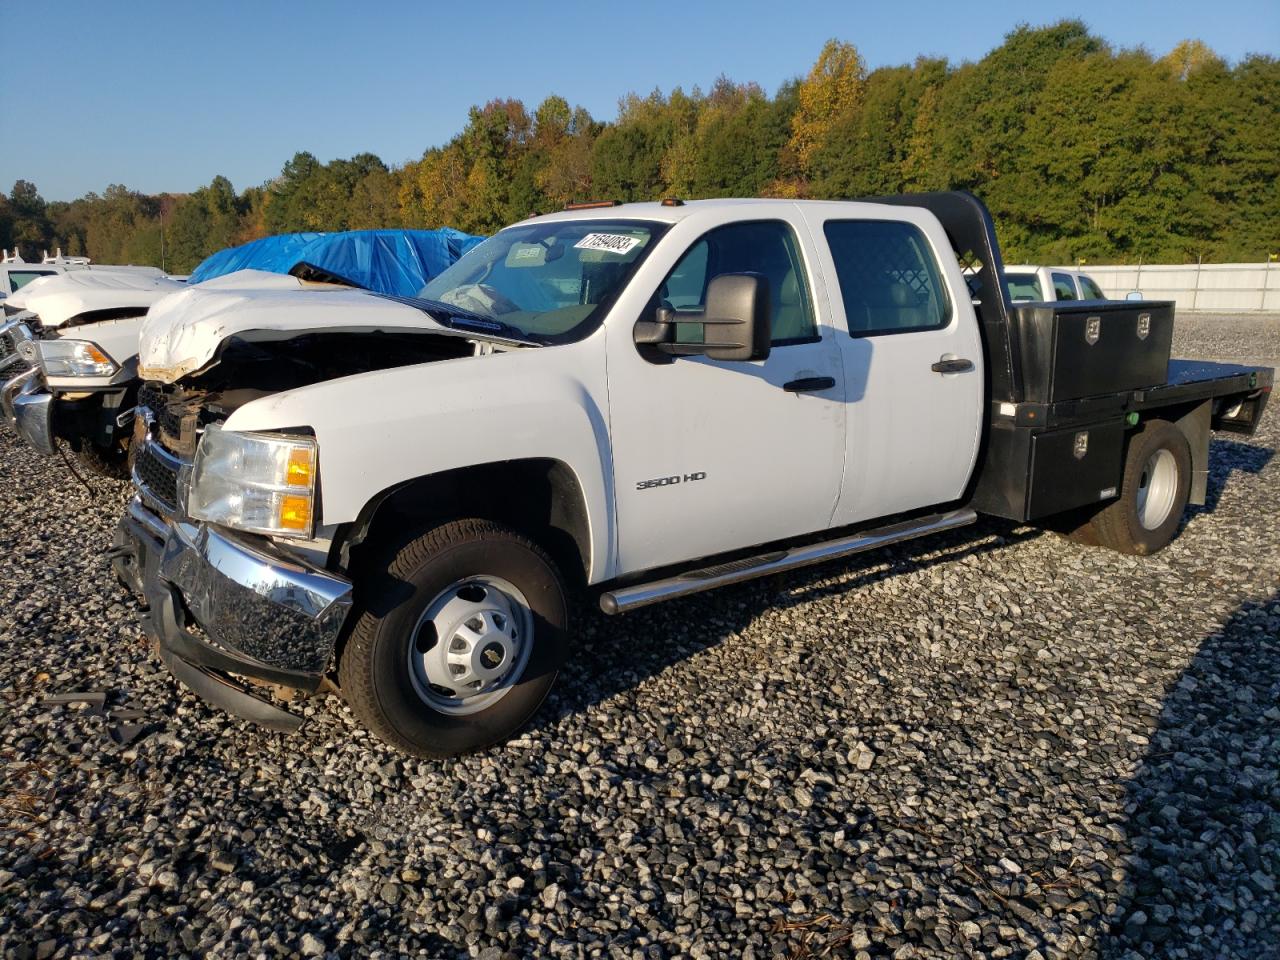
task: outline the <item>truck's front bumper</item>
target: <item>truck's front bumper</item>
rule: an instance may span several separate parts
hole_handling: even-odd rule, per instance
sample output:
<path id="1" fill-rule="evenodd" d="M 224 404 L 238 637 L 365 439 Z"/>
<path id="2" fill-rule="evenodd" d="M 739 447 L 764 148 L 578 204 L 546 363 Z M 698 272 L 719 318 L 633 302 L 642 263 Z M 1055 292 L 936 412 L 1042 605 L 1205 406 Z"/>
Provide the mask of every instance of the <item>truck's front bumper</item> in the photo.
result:
<path id="1" fill-rule="evenodd" d="M 21 438 L 40 453 L 51 456 L 55 453 L 53 430 L 53 395 L 45 388 L 38 368 L 33 368 L 18 375 L 0 387 L 0 413 Z"/>
<path id="2" fill-rule="evenodd" d="M 202 524 L 166 521 L 137 498 L 131 502 L 117 532 L 116 572 L 148 605 L 143 625 L 172 673 L 203 698 L 235 714 L 276 729 L 295 730 L 300 719 L 246 689 L 233 676 L 315 693 L 332 664 L 337 639 L 351 606 L 351 582 Z"/>
<path id="3" fill-rule="evenodd" d="M 34 338 L 29 327 L 20 320 L 14 319 L 0 323 L 0 417 L 21 435 L 26 442 L 47 455 L 53 455 L 52 412 L 52 396 L 43 383 L 40 370 L 26 353 L 33 344 Z"/>

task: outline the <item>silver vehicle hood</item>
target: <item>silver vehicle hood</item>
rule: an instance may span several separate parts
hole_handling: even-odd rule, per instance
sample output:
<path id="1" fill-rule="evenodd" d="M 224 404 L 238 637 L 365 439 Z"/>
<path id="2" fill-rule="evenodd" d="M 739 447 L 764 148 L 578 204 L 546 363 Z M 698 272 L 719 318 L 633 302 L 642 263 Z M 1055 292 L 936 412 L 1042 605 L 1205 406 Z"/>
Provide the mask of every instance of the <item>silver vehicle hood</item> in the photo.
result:
<path id="1" fill-rule="evenodd" d="M 215 358 L 221 345 L 231 336 L 254 341 L 285 340 L 313 331 L 346 332 L 413 329 L 458 336 L 458 332 L 439 324 L 422 311 L 403 303 L 344 286 L 306 282 L 291 276 L 248 270 L 241 271 L 171 294 L 153 304 L 143 322 L 139 345 L 139 374 L 142 379 L 172 382 L 204 368 Z"/>

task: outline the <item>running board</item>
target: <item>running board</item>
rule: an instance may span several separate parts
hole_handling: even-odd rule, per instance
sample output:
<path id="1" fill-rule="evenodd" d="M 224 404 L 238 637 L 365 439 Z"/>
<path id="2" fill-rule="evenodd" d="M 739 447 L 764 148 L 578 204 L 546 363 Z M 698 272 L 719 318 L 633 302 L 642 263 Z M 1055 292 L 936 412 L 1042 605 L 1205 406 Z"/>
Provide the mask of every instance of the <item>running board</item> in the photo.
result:
<path id="1" fill-rule="evenodd" d="M 600 607 L 606 614 L 617 614 L 658 602 L 809 565 L 837 559 L 930 534 L 968 525 L 976 520 L 976 512 L 967 508 L 940 514 L 935 514 L 860 532 L 843 538 L 787 549 L 698 569 L 657 581 L 622 587 L 603 593 L 600 598 Z"/>

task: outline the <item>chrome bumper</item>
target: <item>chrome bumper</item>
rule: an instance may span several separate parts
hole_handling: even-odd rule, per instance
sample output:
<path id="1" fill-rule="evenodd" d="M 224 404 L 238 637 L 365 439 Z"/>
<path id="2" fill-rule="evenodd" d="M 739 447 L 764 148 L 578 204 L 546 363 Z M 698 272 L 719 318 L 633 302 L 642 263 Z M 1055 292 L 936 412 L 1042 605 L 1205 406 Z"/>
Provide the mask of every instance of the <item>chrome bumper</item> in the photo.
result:
<path id="1" fill-rule="evenodd" d="M 44 387 L 39 368 L 33 368 L 8 381 L 0 390 L 0 409 L 6 422 L 17 432 L 19 436 L 40 453 L 51 456 L 55 453 L 53 430 L 53 395 Z"/>
<path id="2" fill-rule="evenodd" d="M 258 698 L 230 679 L 232 675 L 314 692 L 331 666 L 338 636 L 350 610 L 352 587 L 350 581 L 251 544 L 203 524 L 167 522 L 136 499 L 130 503 L 118 533 L 117 574 L 141 594 L 149 608 L 144 625 L 173 673 L 201 696 L 237 714 L 278 729 L 293 729 L 299 723 L 291 714 Z M 189 621 L 203 629 L 198 633 Z"/>

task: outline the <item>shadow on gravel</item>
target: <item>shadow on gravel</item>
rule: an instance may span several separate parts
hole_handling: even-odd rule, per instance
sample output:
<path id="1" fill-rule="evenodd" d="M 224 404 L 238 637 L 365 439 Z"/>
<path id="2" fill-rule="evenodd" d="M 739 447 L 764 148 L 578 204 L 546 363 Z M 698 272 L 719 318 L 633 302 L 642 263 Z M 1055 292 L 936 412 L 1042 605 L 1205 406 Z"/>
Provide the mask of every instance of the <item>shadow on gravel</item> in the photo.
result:
<path id="1" fill-rule="evenodd" d="M 592 607 L 579 613 L 580 641 L 585 646 L 562 672 L 546 704 L 531 721 L 529 729 L 542 729 L 627 691 L 679 662 L 714 646 L 743 629 L 769 608 L 791 607 L 822 596 L 851 593 L 875 583 L 920 570 L 1001 549 L 1044 535 L 1043 531 L 987 517 L 969 527 L 876 550 L 842 561 L 834 561 L 801 570 L 723 588 L 613 618 Z M 833 584 L 821 582 L 850 572 L 856 575 Z"/>
<path id="2" fill-rule="evenodd" d="M 1280 957 L 1280 699 L 1280 590 L 1263 602 L 1247 602 L 1217 631 L 1205 639 L 1194 659 L 1167 695 L 1158 727 L 1142 765 L 1127 788 L 1127 831 L 1131 852 L 1120 894 L 1120 909 L 1108 927 L 1099 931 L 1098 952 L 1102 957 Z"/>
<path id="3" fill-rule="evenodd" d="M 1213 512 L 1217 506 L 1221 495 L 1234 471 L 1242 471 L 1252 474 L 1258 474 L 1274 456 L 1275 450 L 1250 443 L 1215 438 L 1211 442 L 1209 462 L 1211 467 L 1205 506 L 1191 506 L 1190 514 L 1201 512 Z"/>

